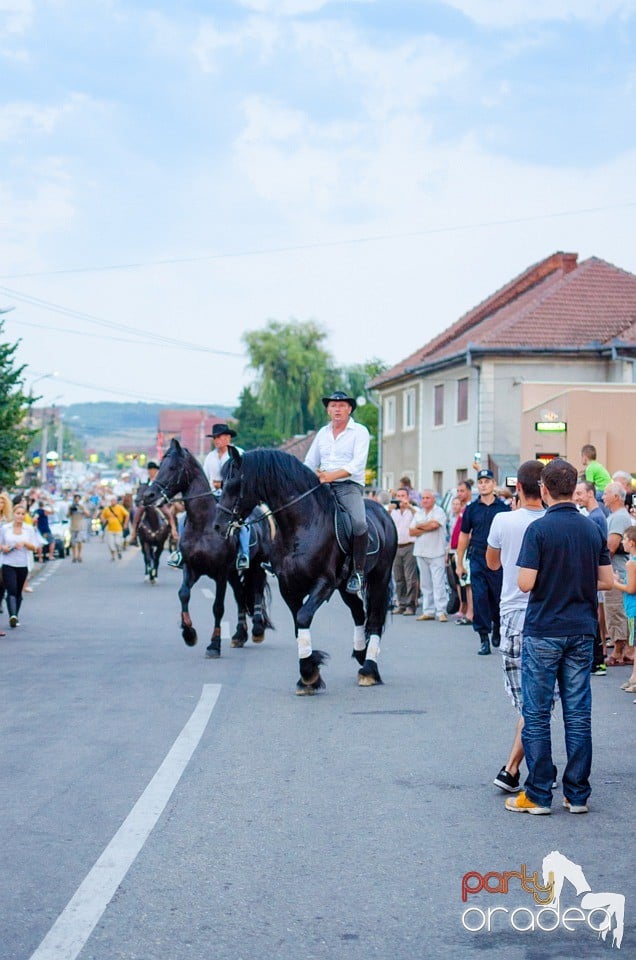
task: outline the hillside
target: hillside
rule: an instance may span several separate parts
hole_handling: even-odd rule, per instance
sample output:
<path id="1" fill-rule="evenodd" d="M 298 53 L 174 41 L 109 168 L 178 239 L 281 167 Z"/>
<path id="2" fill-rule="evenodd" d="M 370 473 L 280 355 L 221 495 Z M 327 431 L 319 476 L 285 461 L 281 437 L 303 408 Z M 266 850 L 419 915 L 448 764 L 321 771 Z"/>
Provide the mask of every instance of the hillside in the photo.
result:
<path id="1" fill-rule="evenodd" d="M 200 409 L 200 407 L 182 404 L 171 404 L 97 402 L 93 403 L 73 404 L 63 408 L 64 421 L 67 427 L 89 448 L 111 453 L 121 450 L 136 449 L 142 451 L 153 447 L 156 441 L 159 412 L 163 409 Z M 225 419 L 231 416 L 231 407 L 211 405 L 205 409 Z"/>

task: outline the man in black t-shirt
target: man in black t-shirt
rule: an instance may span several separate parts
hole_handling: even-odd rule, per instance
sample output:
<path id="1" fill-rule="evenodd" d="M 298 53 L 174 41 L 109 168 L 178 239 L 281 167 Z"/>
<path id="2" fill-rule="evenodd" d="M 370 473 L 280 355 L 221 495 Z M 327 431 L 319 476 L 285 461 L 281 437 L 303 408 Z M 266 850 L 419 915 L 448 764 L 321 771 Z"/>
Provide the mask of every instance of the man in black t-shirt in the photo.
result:
<path id="1" fill-rule="evenodd" d="M 486 563 L 487 539 L 494 516 L 500 512 L 506 512 L 510 509 L 496 497 L 494 475 L 489 469 L 481 469 L 477 475 L 479 498 L 467 506 L 463 515 L 457 550 L 456 567 L 460 580 L 465 572 L 463 560 L 466 552 L 470 561 L 470 575 L 473 598 L 473 629 L 479 634 L 481 643 L 478 655 L 487 655 L 491 653 L 490 644 L 491 629 L 493 646 L 498 647 L 500 642 L 500 629 L 499 608 L 502 580 L 502 569 L 490 570 Z"/>
<path id="2" fill-rule="evenodd" d="M 564 719 L 567 763 L 563 776 L 564 806 L 572 813 L 586 813 L 590 788 L 589 777 L 592 759 L 590 670 L 597 623 L 597 590 L 611 589 L 613 578 L 608 548 L 598 526 L 580 514 L 572 498 L 577 482 L 577 468 L 559 457 L 547 464 L 542 473 L 542 494 L 549 507 L 544 517 L 529 526 L 524 536 L 517 564 L 520 568 L 518 579 L 519 589 L 530 594 L 524 626 L 522 654 L 523 744 L 528 771 L 524 791 L 506 801 L 506 809 L 534 814 L 550 814 L 552 800 L 553 766 L 551 750 L 550 715 L 554 686 L 558 679 Z"/>

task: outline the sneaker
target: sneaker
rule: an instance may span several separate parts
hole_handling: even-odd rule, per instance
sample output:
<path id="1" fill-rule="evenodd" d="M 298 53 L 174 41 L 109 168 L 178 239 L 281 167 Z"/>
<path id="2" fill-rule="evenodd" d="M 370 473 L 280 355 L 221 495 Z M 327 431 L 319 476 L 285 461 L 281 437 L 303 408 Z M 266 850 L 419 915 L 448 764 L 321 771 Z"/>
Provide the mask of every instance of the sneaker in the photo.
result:
<path id="1" fill-rule="evenodd" d="M 414 616 L 415 612 L 413 608 L 408 608 L 404 609 L 403 614 L 405 616 Z"/>
<path id="2" fill-rule="evenodd" d="M 524 791 L 520 791 L 517 796 L 506 799 L 505 804 L 505 808 L 510 811 L 517 812 L 527 813 L 535 815 L 551 815 L 551 808 L 540 806 L 529 799 Z"/>
<path id="3" fill-rule="evenodd" d="M 19 625 L 17 617 L 18 616 L 12 615 L 9 618 L 9 624 L 11 628 L 15 628 Z"/>
<path id="4" fill-rule="evenodd" d="M 591 676 L 607 676 L 607 667 L 604 663 L 600 664 L 591 671 Z"/>
<path id="5" fill-rule="evenodd" d="M 578 805 L 572 804 L 567 798 L 563 798 L 563 807 L 568 810 L 572 814 L 584 814 L 589 812 L 588 804 L 582 804 Z"/>
<path id="6" fill-rule="evenodd" d="M 432 614 L 423 613 L 416 618 L 419 621 L 431 621 L 435 620 L 435 616 Z"/>
<path id="7" fill-rule="evenodd" d="M 521 790 L 519 782 L 520 777 L 518 772 L 514 775 L 507 771 L 505 764 L 493 781 L 493 783 L 502 790 L 509 793 L 517 793 Z"/>
<path id="8" fill-rule="evenodd" d="M 446 614 L 442 613 L 437 616 L 437 621 L 440 622 L 448 622 L 448 618 Z"/>
<path id="9" fill-rule="evenodd" d="M 183 560 L 181 552 L 177 550 L 172 553 L 169 557 L 167 561 L 167 565 L 171 567 L 178 568 L 182 568 L 183 564 Z"/>

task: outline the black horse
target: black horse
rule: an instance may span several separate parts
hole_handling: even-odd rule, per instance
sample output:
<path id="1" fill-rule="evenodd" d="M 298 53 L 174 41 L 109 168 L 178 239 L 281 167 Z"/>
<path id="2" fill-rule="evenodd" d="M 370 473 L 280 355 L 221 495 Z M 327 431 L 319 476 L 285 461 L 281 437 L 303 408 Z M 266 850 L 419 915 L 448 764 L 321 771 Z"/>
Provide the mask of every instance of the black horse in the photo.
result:
<path id="1" fill-rule="evenodd" d="M 315 474 L 294 457 L 281 451 L 264 449 L 241 454 L 231 446 L 216 528 L 226 534 L 242 523 L 259 502 L 267 503 L 276 520 L 277 532 L 273 539 L 271 565 L 278 578 L 281 593 L 293 616 L 299 651 L 300 679 L 297 684 L 297 694 L 310 694 L 325 687 L 319 669 L 328 655 L 311 647 L 310 628 L 314 613 L 337 589 L 352 613 L 355 626 L 353 655 L 360 665 L 357 681 L 362 687 L 382 683 L 377 664 L 380 641 L 390 603 L 392 566 L 397 547 L 396 526 L 384 509 L 373 501 L 365 500 L 369 534 L 365 598 L 347 592 L 345 587 L 351 566 L 344 530 L 333 493 L 328 484 L 320 484 Z"/>
<path id="2" fill-rule="evenodd" d="M 243 647 L 247 639 L 247 613 L 252 617 L 252 639 L 256 644 L 263 641 L 266 628 L 272 628 L 267 609 L 269 590 L 266 573 L 261 564 L 268 561 L 271 537 L 269 523 L 257 523 L 253 528 L 250 545 L 250 568 L 240 573 L 236 570 L 236 539 L 221 537 L 215 529 L 217 502 L 201 466 L 192 454 L 173 439 L 156 475 L 143 498 L 144 505 L 157 505 L 182 495 L 187 518 L 180 540 L 180 550 L 184 559 L 182 584 L 180 590 L 182 636 L 187 645 L 194 646 L 198 639 L 189 612 L 191 589 L 201 576 L 207 576 L 215 581 L 216 589 L 213 607 L 214 629 L 205 655 L 210 658 L 219 658 L 221 645 L 221 627 L 227 583 L 232 587 L 238 608 L 238 623 L 232 641 L 234 647 Z"/>
<path id="3" fill-rule="evenodd" d="M 145 570 L 145 579 L 154 585 L 157 579 L 160 558 L 170 531 L 169 523 L 157 507 L 147 506 L 137 527 L 137 535 L 142 551 Z"/>

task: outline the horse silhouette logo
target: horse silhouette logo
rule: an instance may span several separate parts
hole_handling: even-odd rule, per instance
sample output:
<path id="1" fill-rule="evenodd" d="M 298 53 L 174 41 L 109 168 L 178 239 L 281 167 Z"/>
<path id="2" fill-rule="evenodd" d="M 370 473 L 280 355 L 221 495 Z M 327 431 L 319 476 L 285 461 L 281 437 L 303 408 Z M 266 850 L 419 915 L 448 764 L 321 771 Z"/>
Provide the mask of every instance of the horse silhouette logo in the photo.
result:
<path id="1" fill-rule="evenodd" d="M 604 920 L 596 928 L 604 942 L 611 929 L 612 935 L 612 945 L 620 949 L 624 932 L 624 918 L 625 896 L 617 893 L 603 892 L 593 893 L 581 867 L 557 851 L 552 851 L 542 860 L 542 872 L 544 884 L 553 883 L 553 901 L 557 908 L 565 880 L 567 880 L 574 886 L 577 896 L 583 895 L 580 904 L 581 909 L 605 914 Z"/>

